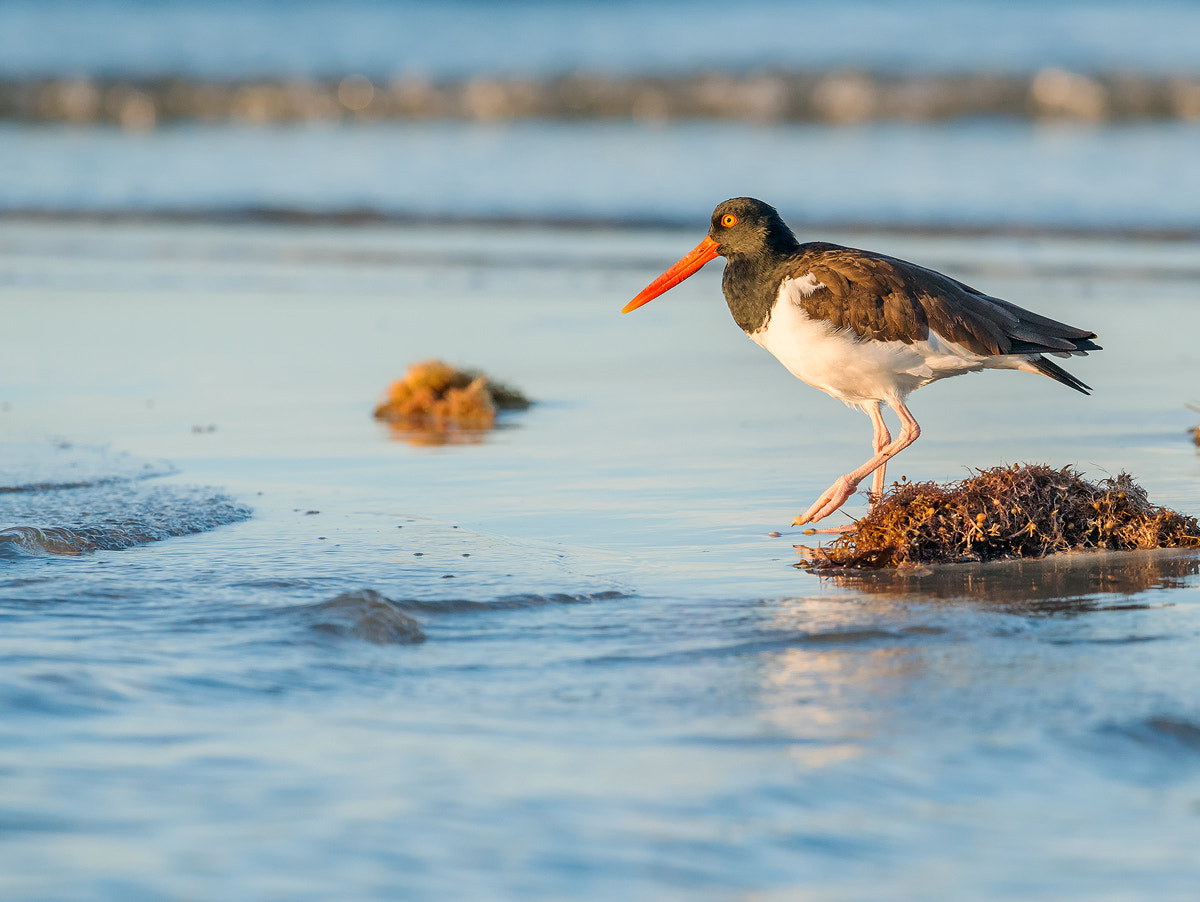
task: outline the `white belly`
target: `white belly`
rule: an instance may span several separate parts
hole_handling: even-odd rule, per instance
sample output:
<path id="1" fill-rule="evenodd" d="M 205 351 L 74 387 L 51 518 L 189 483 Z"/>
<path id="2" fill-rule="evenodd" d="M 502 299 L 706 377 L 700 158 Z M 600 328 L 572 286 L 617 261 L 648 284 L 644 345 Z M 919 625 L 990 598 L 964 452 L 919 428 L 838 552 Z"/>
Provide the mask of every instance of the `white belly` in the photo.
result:
<path id="1" fill-rule="evenodd" d="M 938 379 L 989 367 L 1018 368 L 1025 362 L 1023 357 L 991 357 L 975 354 L 962 346 L 945 340 L 931 331 L 927 340 L 910 343 L 862 339 L 850 330 L 838 329 L 827 321 L 811 319 L 793 299 L 811 291 L 813 286 L 797 279 L 785 282 L 766 328 L 750 335 L 753 340 L 771 353 L 796 377 L 842 401 L 855 406 L 870 402 L 902 401 L 914 390 Z"/>

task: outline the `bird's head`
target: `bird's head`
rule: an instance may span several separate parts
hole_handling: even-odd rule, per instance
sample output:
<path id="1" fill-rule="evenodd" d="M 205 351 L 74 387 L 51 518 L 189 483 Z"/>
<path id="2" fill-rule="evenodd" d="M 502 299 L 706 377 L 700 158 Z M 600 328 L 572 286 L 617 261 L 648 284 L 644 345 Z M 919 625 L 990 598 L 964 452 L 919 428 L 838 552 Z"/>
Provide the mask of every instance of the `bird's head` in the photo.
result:
<path id="1" fill-rule="evenodd" d="M 742 197 L 727 200 L 718 205 L 712 215 L 709 233 L 699 245 L 656 279 L 623 308 L 622 312 L 631 312 L 667 291 L 697 272 L 707 263 L 719 256 L 734 257 L 757 257 L 791 252 L 798 246 L 796 240 L 775 209 L 762 201 L 752 198 Z"/>
<path id="2" fill-rule="evenodd" d="M 717 206 L 712 215 L 708 238 L 717 244 L 717 254 L 724 256 L 760 256 L 764 251 L 789 252 L 796 248 L 795 238 L 774 207 L 754 198 L 743 197 L 727 200 Z"/>

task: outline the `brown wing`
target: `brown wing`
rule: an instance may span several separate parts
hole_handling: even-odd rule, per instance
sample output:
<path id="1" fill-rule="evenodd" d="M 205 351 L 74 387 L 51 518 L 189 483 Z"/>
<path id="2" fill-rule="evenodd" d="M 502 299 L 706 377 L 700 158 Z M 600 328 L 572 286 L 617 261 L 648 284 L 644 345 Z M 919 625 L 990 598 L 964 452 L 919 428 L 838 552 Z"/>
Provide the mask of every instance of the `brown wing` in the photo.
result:
<path id="1" fill-rule="evenodd" d="M 987 295 L 938 272 L 880 254 L 824 243 L 805 243 L 789 263 L 784 279 L 810 276 L 824 286 L 798 301 L 809 317 L 825 319 L 864 338 L 908 342 L 926 340 L 930 329 L 980 355 L 1062 353 L 1099 349 L 1094 333 L 1072 327 Z"/>

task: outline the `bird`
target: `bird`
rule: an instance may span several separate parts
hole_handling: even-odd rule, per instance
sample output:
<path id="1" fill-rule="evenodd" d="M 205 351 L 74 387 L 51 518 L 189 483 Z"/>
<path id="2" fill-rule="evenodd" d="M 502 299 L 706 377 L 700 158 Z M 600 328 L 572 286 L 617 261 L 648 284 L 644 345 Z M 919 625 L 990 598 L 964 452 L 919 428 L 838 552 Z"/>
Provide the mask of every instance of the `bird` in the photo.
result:
<path id="1" fill-rule="evenodd" d="M 912 391 L 941 379 L 987 369 L 1009 369 L 1041 374 L 1086 395 L 1092 389 L 1044 355 L 1066 358 L 1101 349 L 1093 332 L 1067 325 L 987 294 L 932 269 L 875 252 L 819 241 L 800 243 L 775 208 L 756 198 L 742 197 L 722 201 L 712 213 L 709 232 L 700 244 L 659 276 L 621 310 L 627 314 L 670 290 L 719 256 L 726 258 L 722 289 L 734 321 L 755 342 L 776 357 L 791 374 L 867 415 L 873 424 L 873 455 L 863 465 L 841 476 L 791 525 L 799 526 L 823 520 L 846 504 L 866 477 L 874 474 L 870 498 L 874 504 L 884 495 L 887 462 L 918 439 L 922 430 L 906 403 Z M 881 413 L 885 404 L 898 416 L 901 430 L 894 440 Z M 846 532 L 854 526 L 838 526 L 809 532 Z"/>

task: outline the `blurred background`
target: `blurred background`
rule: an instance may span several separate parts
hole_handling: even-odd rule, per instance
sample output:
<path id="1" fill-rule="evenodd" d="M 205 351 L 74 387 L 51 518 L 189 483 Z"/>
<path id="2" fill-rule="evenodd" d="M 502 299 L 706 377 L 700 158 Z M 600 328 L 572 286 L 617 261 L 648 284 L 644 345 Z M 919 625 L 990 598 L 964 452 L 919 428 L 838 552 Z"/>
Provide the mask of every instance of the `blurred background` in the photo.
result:
<path id="1" fill-rule="evenodd" d="M 1176 0 L 1142 2 L 905 2 L 782 3 L 773 0 L 442 2 L 359 0 L 8 0 L 0 5 L 0 211 L 298 217 L 578 220 L 589 222 L 702 224 L 714 204 L 729 195 L 760 195 L 800 223 L 1190 231 L 1200 226 L 1200 5 Z"/>

